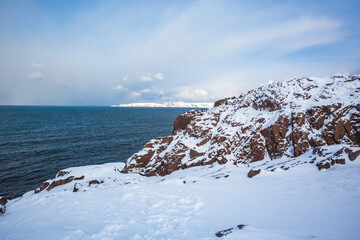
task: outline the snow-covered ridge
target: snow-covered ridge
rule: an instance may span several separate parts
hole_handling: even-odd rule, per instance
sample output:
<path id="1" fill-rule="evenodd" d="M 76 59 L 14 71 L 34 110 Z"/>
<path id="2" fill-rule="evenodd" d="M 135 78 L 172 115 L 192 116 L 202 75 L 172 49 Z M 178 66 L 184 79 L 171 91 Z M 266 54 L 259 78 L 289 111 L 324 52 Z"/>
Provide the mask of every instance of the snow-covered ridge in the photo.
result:
<path id="1" fill-rule="evenodd" d="M 213 103 L 206 102 L 196 103 L 175 102 L 166 102 L 164 103 L 132 103 L 128 104 L 112 105 L 112 107 L 161 107 L 168 108 L 166 107 L 183 108 L 211 108 L 213 105 Z"/>
<path id="2" fill-rule="evenodd" d="M 311 77 L 295 78 L 262 86 L 239 96 L 220 100 L 214 103 L 214 107 L 206 111 L 193 110 L 178 116 L 174 123 L 174 130 L 172 136 L 154 139 L 148 142 L 141 151 L 129 158 L 124 171 L 135 172 L 148 176 L 169 174 L 177 170 L 201 165 L 222 164 L 229 162 L 236 164 L 247 164 L 259 161 L 270 161 L 280 158 L 295 158 L 309 150 L 322 149 L 325 145 L 344 144 L 351 146 L 359 146 L 360 142 L 360 79 L 358 75 L 348 76 L 337 76 L 329 78 L 321 78 Z M 334 157 L 323 162 L 311 161 L 319 167 L 336 162 Z"/>

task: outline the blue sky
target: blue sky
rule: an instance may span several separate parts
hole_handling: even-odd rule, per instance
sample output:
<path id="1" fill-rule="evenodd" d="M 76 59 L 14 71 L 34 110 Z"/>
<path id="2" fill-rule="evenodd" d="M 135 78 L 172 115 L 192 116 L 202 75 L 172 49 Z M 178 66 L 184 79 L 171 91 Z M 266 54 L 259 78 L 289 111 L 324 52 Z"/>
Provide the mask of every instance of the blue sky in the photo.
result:
<path id="1" fill-rule="evenodd" d="M 0 104 L 37 105 L 106 105 L 135 102 L 183 101 L 188 102 L 213 101 L 224 97 L 237 95 L 272 80 L 277 81 L 298 76 L 330 76 L 335 73 L 360 73 L 360 15 L 360 1 L 12 1 L 0 1 Z"/>

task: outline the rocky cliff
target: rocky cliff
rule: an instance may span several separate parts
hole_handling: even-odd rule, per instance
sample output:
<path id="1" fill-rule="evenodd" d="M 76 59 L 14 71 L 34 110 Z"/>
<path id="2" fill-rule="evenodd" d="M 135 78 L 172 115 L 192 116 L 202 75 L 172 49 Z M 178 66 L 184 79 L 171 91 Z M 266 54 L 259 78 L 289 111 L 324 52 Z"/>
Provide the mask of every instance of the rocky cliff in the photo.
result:
<path id="1" fill-rule="evenodd" d="M 200 165 L 221 164 L 245 164 L 259 170 L 249 171 L 249 177 L 256 175 L 262 169 L 272 171 L 278 168 L 286 169 L 304 163 L 311 163 L 316 165 L 319 169 L 328 168 L 335 164 L 343 164 L 347 161 L 356 159 L 360 153 L 360 75 L 352 76 L 334 76 L 330 78 L 295 78 L 262 86 L 239 96 L 220 100 L 214 103 L 214 107 L 206 111 L 192 110 L 177 117 L 175 121 L 172 136 L 162 137 L 151 140 L 146 144 L 143 149 L 128 159 L 123 172 L 133 172 L 148 176 L 158 175 L 163 176 L 178 170 Z M 308 161 L 298 162 L 297 157 L 304 154 L 308 154 Z"/>

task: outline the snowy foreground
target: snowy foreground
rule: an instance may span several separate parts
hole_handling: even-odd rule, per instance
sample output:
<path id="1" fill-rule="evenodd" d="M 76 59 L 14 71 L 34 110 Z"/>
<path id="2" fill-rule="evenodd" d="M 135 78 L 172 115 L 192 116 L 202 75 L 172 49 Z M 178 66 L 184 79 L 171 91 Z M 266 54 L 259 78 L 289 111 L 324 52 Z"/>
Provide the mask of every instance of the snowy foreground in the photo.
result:
<path id="1" fill-rule="evenodd" d="M 249 169 L 246 165 L 237 167 L 230 164 L 198 167 L 177 171 L 165 177 L 144 177 L 137 174 L 123 174 L 119 172 L 123 167 L 124 163 L 112 163 L 101 165 L 70 168 L 70 175 L 77 176 L 85 175 L 84 179 L 56 187 L 49 191 L 45 190 L 37 194 L 29 192 L 22 197 L 8 202 L 6 214 L 0 216 L 0 239 L 166 239 L 219 239 L 215 234 L 220 231 L 233 228 L 223 239 L 360 239 L 360 164 L 358 159 L 343 165 L 335 165 L 331 169 L 319 171 L 314 164 L 303 164 L 285 171 L 278 169 L 273 172 L 263 171 L 258 175 L 250 179 L 247 175 Z M 95 179 L 104 183 L 89 185 L 89 181 Z M 74 183 L 79 187 L 79 192 L 73 192 Z M 246 224 L 242 229 L 238 229 L 238 224 Z"/>

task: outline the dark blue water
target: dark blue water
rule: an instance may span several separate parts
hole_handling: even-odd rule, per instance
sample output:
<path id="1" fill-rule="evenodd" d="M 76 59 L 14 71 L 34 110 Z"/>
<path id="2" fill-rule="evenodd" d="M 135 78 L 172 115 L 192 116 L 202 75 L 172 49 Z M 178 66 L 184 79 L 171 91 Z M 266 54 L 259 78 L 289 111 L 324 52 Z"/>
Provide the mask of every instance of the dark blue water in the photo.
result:
<path id="1" fill-rule="evenodd" d="M 147 141 L 155 137 L 171 135 L 172 125 L 177 115 L 182 114 L 190 109 L 180 108 L 122 108 L 100 107 L 46 107 L 0 106 L 0 196 L 4 195 L 11 199 L 20 196 L 26 192 L 37 188 L 44 181 L 54 177 L 59 170 L 70 167 L 120 161 L 124 162 L 134 153 L 140 150 Z"/>

